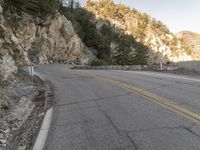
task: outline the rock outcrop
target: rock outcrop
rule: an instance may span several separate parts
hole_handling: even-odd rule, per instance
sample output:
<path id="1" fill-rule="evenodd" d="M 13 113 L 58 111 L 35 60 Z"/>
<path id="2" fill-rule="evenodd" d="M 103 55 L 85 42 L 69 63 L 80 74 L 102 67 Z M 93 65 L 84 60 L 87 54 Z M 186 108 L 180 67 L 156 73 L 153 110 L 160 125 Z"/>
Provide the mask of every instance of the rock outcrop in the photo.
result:
<path id="1" fill-rule="evenodd" d="M 149 53 L 149 63 L 156 63 L 156 64 L 161 62 L 165 63 L 170 62 L 176 62 L 174 63 L 181 61 L 188 61 L 193 59 L 191 55 L 189 55 L 183 47 L 181 42 L 177 40 L 176 39 L 173 34 L 167 34 L 163 33 L 163 35 L 159 35 L 155 32 L 151 31 L 149 31 L 145 38 L 144 43 L 146 45 L 150 48 Z M 177 44 L 171 45 L 167 43 L 173 43 L 173 41 L 176 41 L 176 43 Z"/>
<path id="2" fill-rule="evenodd" d="M 53 16 L 50 16 L 45 19 L 38 18 L 31 15 L 24 13 L 19 14 L 21 15 L 6 13 L 2 14 L 2 7 L 0 7 L 0 70 L 0 76 L 1 80 L 5 80 L 14 73 L 17 72 L 17 66 L 23 66 L 30 63 L 44 64 L 45 63 L 59 63 L 82 64 L 87 64 L 93 57 L 92 53 L 88 49 L 81 40 L 75 32 L 73 27 L 71 23 L 67 18 L 63 16 L 58 13 Z"/>
<path id="3" fill-rule="evenodd" d="M 189 31 L 181 31 L 183 32 L 178 32 L 180 33 L 176 34 L 177 38 L 183 41 L 189 46 L 191 50 L 191 54 L 194 60 L 200 60 L 200 34 Z"/>
<path id="4" fill-rule="evenodd" d="M 31 26 L 30 34 L 32 34 L 32 39 L 34 39 L 31 45 L 27 51 L 29 60 L 30 60 L 36 63 L 53 63 L 57 62 L 60 63 L 81 64 L 87 64 L 92 57 L 92 54 L 82 42 L 81 40 L 75 32 L 73 27 L 70 21 L 68 20 L 63 16 L 58 15 L 55 19 L 51 20 L 46 20 L 48 21 L 41 23 L 44 25 L 36 26 Z M 31 31 L 35 31 L 33 33 L 33 35 Z"/>

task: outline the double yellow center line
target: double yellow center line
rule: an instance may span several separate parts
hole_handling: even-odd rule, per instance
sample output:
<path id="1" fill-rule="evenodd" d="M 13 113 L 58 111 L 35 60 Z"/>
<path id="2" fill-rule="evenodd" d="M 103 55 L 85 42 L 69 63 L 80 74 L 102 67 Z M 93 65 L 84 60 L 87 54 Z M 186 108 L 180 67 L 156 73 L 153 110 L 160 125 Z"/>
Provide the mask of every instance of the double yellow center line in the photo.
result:
<path id="1" fill-rule="evenodd" d="M 200 115 L 191 111 L 190 111 L 185 108 L 180 106 L 175 103 L 174 103 L 168 99 L 164 98 L 149 92 L 142 89 L 136 87 L 132 85 L 129 85 L 125 83 L 118 81 L 105 77 L 90 74 L 86 73 L 80 72 L 77 74 L 83 75 L 81 76 L 93 77 L 97 79 L 113 85 L 119 87 L 120 87 L 129 91 L 135 93 L 144 97 L 148 100 L 149 100 L 169 110 L 177 113 L 187 118 L 196 123 L 200 123 Z"/>

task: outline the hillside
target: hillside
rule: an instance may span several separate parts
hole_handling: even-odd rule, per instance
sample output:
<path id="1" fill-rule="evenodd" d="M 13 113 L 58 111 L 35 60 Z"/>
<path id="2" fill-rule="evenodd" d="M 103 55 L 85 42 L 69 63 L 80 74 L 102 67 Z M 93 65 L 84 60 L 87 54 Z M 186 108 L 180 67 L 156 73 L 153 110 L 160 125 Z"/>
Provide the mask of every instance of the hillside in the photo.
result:
<path id="1" fill-rule="evenodd" d="M 97 56 L 98 60 L 92 62 L 91 64 L 94 65 L 118 64 L 121 65 L 144 64 L 148 63 L 147 62 L 147 57 L 148 47 L 147 47 L 140 42 L 135 40 L 132 36 L 124 34 L 120 34 L 120 33 L 113 31 L 112 27 L 108 25 L 106 25 L 110 23 L 106 20 L 104 25 L 103 23 L 100 29 L 95 21 L 96 21 L 96 16 L 85 9 L 80 7 L 76 7 L 72 12 L 71 9 L 67 7 L 63 7 L 61 10 L 62 15 L 63 14 L 72 21 L 74 27 L 76 32 L 89 49 L 92 51 L 95 56 Z M 100 21 L 104 22 L 104 20 Z"/>
<path id="2" fill-rule="evenodd" d="M 30 1 L 14 0 L 10 0 L 1 3 L 3 7 L 2 9 L 1 5 L 0 20 L 0 63 L 0 80 L 5 80 L 14 73 L 16 73 L 19 66 L 25 66 L 30 63 L 42 64 L 47 63 L 60 63 L 81 64 L 85 64 L 89 62 L 93 57 L 91 53 L 75 32 L 71 22 L 57 11 L 53 4 L 49 4 L 47 0 L 38 1 L 28 0 Z"/>
<path id="3" fill-rule="evenodd" d="M 116 4 L 111 0 L 98 0 L 100 1 L 92 0 L 88 0 L 85 6 L 85 9 L 95 15 L 95 19 L 93 21 L 98 29 L 105 25 L 110 27 L 116 32 L 127 35 L 131 36 L 137 41 L 148 47 L 148 53 L 149 57 L 148 59 L 148 63 L 157 63 L 161 61 L 166 62 L 176 62 L 181 61 L 192 60 L 191 49 L 183 41 L 178 39 L 174 34 L 170 32 L 168 28 L 162 23 L 152 18 L 146 13 L 142 13 L 134 9 L 128 7 L 122 4 Z"/>
<path id="4" fill-rule="evenodd" d="M 1 1 L 2 8 L 0 10 L 0 40 L 1 44 L 0 61 L 0 72 L 1 80 L 6 80 L 12 74 L 17 72 L 19 66 L 24 66 L 30 63 L 60 63 L 83 64 L 88 64 L 96 57 L 99 59 L 90 64 L 117 64 L 121 65 L 144 64 L 150 64 L 162 62 L 175 62 L 189 60 L 199 60 L 199 36 L 193 33 L 181 33 L 177 36 L 170 32 L 164 24 L 152 18 L 147 14 L 128 7 L 122 4 L 116 4 L 111 0 L 104 0 L 98 1 L 92 0 L 88 0 L 85 7 L 81 8 L 78 3 L 74 3 L 73 10 L 70 6 L 60 5 L 58 0 L 51 0 L 50 4 L 48 0 L 31 0 L 27 1 L 23 0 L 9 0 L 5 2 Z"/>
<path id="5" fill-rule="evenodd" d="M 200 60 L 200 34 L 195 33 L 190 31 L 183 31 L 181 32 L 180 32 L 176 35 L 178 39 L 182 40 L 185 43 L 189 46 L 192 51 L 192 56 L 194 59 L 195 60 Z"/>

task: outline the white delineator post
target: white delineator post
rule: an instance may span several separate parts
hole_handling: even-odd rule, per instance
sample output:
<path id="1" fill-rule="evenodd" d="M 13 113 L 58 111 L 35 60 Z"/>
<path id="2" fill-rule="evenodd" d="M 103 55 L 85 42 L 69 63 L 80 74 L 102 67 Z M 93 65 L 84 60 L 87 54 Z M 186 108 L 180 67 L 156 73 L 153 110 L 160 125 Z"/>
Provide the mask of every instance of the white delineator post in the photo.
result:
<path id="1" fill-rule="evenodd" d="M 2 103 L 1 105 L 2 101 L 2 94 L 0 90 L 0 118 L 1 116 L 1 107 Z"/>
<path id="2" fill-rule="evenodd" d="M 163 64 L 164 63 L 160 62 L 160 70 L 163 70 Z"/>
<path id="3" fill-rule="evenodd" d="M 33 84 L 33 78 L 35 73 L 34 70 L 34 64 L 30 64 L 28 68 L 29 68 L 29 73 L 31 77 L 31 81 Z"/>

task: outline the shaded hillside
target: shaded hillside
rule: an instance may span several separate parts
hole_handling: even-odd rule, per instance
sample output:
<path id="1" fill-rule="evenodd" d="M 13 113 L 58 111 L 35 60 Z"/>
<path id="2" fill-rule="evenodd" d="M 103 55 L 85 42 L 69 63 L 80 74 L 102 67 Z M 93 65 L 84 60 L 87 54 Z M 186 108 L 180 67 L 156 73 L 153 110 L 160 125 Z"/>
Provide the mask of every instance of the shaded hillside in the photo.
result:
<path id="1" fill-rule="evenodd" d="M 95 15 L 96 20 L 92 20 L 100 30 L 103 25 L 108 24 L 115 32 L 128 35 L 134 37 L 136 41 L 140 42 L 149 47 L 149 56 L 148 63 L 157 63 L 161 61 L 167 62 L 170 61 L 174 62 L 188 60 L 192 60 L 191 53 L 191 49 L 182 41 L 176 38 L 163 23 L 152 18 L 146 13 L 142 13 L 134 9 L 128 7 L 122 4 L 116 4 L 111 0 L 88 0 L 85 6 L 85 9 Z M 106 19 L 109 22 L 105 22 Z"/>
<path id="2" fill-rule="evenodd" d="M 87 46 L 99 60 L 97 60 L 96 64 L 100 65 L 107 64 L 118 64 L 122 65 L 141 64 L 145 64 L 147 63 L 148 53 L 149 48 L 141 43 L 140 41 L 136 41 L 136 39 L 132 36 L 126 34 L 115 32 L 110 24 L 109 20 L 101 20 L 101 21 L 106 23 L 101 26 L 102 27 L 98 27 L 96 23 L 96 16 L 83 8 L 78 7 L 71 11 L 71 8 L 65 7 L 64 6 L 61 10 L 62 14 L 63 14 L 72 21 L 73 25 L 74 26 L 76 31 Z M 116 30 L 120 30 L 118 29 L 116 28 Z"/>
<path id="3" fill-rule="evenodd" d="M 183 31 L 181 32 L 176 35 L 178 39 L 182 40 L 185 43 L 189 46 L 192 51 L 192 56 L 194 59 L 195 60 L 200 60 L 200 34 L 195 33 L 190 31 Z"/>

